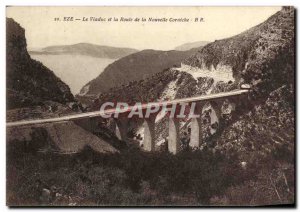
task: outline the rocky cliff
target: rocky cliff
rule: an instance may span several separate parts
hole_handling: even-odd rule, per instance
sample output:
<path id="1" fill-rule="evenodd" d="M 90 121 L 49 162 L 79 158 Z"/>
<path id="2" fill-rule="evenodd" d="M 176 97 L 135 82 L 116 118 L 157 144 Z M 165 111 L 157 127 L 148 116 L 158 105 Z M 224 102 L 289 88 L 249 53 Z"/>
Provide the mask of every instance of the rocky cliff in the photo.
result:
<path id="1" fill-rule="evenodd" d="M 6 22 L 7 50 L 6 54 L 7 62 L 7 108 L 9 109 L 35 105 L 40 105 L 44 101 L 50 100 L 55 102 L 64 103 L 74 101 L 74 98 L 70 91 L 69 87 L 62 81 L 50 70 L 41 63 L 36 61 L 31 58 L 27 51 L 27 47 L 25 35 L 25 30 L 11 18 L 7 18 Z"/>

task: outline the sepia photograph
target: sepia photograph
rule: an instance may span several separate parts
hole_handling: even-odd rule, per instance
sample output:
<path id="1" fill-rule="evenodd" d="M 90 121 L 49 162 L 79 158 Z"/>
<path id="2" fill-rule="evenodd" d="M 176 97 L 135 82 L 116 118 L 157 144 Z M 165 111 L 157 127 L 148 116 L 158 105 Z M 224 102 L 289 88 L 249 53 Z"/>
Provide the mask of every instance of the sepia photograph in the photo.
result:
<path id="1" fill-rule="evenodd" d="M 254 206 L 267 207 L 295 207 L 296 182 L 295 157 L 296 98 L 295 94 L 296 70 L 295 53 L 296 9 L 292 6 L 79 6 L 6 6 L 6 205 L 10 207 L 36 206 L 57 207 L 246 207 Z"/>

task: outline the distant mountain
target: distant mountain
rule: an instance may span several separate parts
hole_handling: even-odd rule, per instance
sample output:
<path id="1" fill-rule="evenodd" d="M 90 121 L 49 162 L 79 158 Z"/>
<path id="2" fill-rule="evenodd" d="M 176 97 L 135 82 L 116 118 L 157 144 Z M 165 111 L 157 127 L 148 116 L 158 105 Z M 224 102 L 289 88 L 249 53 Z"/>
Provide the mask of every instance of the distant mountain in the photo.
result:
<path id="1" fill-rule="evenodd" d="M 105 92 L 114 87 L 134 81 L 144 79 L 154 74 L 174 66 L 180 66 L 181 62 L 182 61 L 198 51 L 200 49 L 195 49 L 188 51 L 165 51 L 149 50 L 145 50 L 129 55 L 118 60 L 111 64 L 96 78 L 85 85 L 81 90 L 80 95 L 92 94 L 96 94 Z"/>
<path id="2" fill-rule="evenodd" d="M 138 51 L 138 50 L 130 48 L 121 48 L 106 46 L 97 45 L 88 43 L 79 43 L 77 44 L 69 45 L 65 45 L 51 46 L 40 49 L 36 49 L 29 52 L 32 55 L 36 54 L 39 55 L 60 55 L 64 54 L 69 55 L 82 55 L 95 57 L 100 58 L 104 58 L 115 59 L 123 57 L 129 55 Z"/>
<path id="3" fill-rule="evenodd" d="M 198 48 L 206 45 L 210 42 L 208 41 L 198 41 L 196 42 L 192 42 L 183 44 L 174 48 L 174 50 L 181 51 L 185 51 L 190 50 L 194 48 Z"/>
<path id="4" fill-rule="evenodd" d="M 68 86 L 62 81 L 50 70 L 41 63 L 36 61 L 31 58 L 27 51 L 27 47 L 25 35 L 25 30 L 11 18 L 6 18 L 6 33 L 7 41 L 6 46 L 7 82 L 6 84 L 7 88 L 7 109 L 29 106 L 42 104 L 43 101 L 51 100 L 52 101 L 62 103 L 66 103 L 75 100 Z"/>

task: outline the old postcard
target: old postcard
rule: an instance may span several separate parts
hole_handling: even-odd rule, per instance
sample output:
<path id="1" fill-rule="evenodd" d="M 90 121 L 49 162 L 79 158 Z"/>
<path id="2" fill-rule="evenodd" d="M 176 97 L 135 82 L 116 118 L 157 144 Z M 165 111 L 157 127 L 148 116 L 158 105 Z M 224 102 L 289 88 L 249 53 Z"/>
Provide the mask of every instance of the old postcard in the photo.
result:
<path id="1" fill-rule="evenodd" d="M 295 10 L 293 6 L 277 7 L 100 7 L 8 6 L 6 10 L 6 110 L 7 184 L 7 206 L 229 206 L 295 206 Z"/>

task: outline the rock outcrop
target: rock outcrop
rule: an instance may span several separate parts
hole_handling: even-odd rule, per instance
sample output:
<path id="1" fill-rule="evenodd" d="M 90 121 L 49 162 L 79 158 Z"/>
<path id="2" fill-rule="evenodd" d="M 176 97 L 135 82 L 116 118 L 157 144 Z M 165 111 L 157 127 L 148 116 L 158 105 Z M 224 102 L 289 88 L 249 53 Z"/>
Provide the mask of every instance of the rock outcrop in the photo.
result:
<path id="1" fill-rule="evenodd" d="M 11 18 L 7 18 L 6 23 L 7 27 L 6 31 L 7 41 L 7 50 L 6 54 L 7 58 L 7 108 L 9 109 L 37 105 L 42 105 L 44 101 L 50 100 L 56 102 L 63 103 L 74 101 L 74 98 L 70 91 L 70 88 L 51 71 L 41 63 L 36 61 L 31 58 L 27 51 L 27 47 L 25 35 L 25 30 Z"/>

